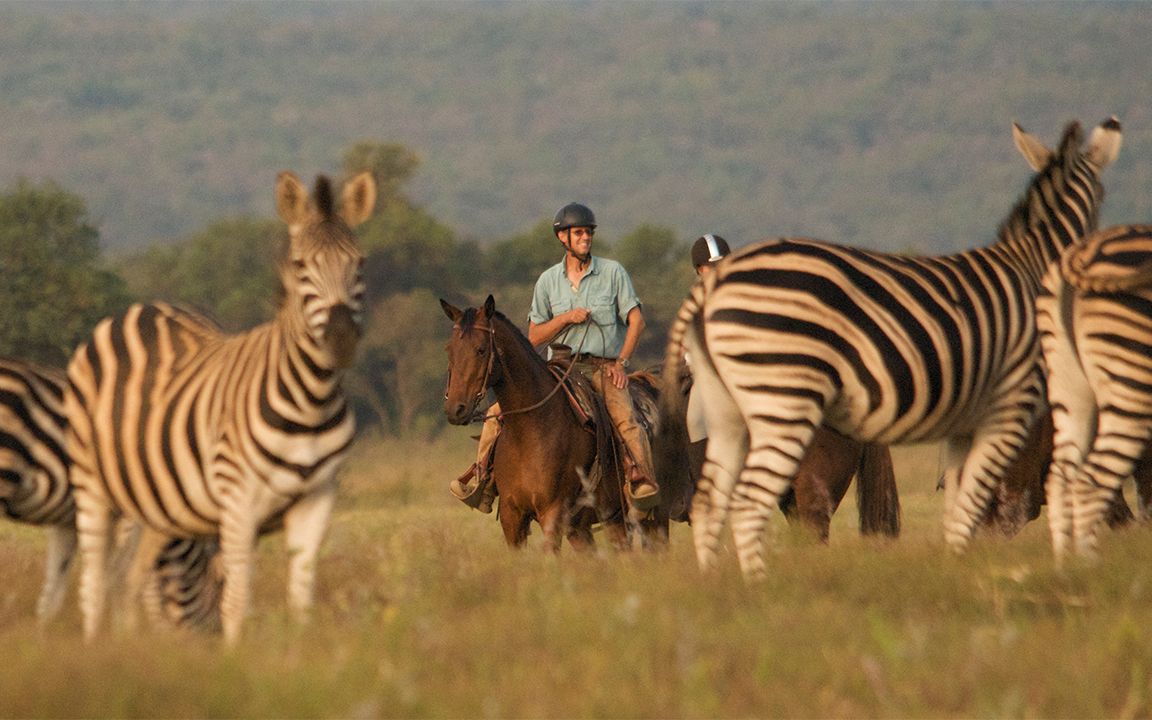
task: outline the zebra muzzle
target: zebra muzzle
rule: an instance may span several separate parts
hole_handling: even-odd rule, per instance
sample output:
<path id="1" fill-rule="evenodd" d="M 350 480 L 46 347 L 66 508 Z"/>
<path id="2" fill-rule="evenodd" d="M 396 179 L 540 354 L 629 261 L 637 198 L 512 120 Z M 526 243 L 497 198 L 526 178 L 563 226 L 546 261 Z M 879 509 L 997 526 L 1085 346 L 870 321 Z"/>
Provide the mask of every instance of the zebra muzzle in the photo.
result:
<path id="1" fill-rule="evenodd" d="M 357 343 L 362 333 L 359 325 L 356 321 L 354 311 L 347 305 L 341 304 L 333 307 L 329 313 L 329 317 L 324 329 L 324 341 L 334 360 L 337 367 L 344 368 L 351 366 L 354 360 Z"/>

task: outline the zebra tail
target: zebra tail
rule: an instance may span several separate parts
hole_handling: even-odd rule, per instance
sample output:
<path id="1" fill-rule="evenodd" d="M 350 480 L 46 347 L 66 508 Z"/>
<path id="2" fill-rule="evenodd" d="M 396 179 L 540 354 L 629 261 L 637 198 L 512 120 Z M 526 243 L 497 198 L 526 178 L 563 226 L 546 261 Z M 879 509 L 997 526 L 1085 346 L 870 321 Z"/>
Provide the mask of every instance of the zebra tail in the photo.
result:
<path id="1" fill-rule="evenodd" d="M 686 420 L 688 387 L 690 389 L 690 378 L 684 358 L 684 341 L 687 333 L 699 330 L 699 316 L 703 295 L 703 284 L 698 281 L 682 304 L 670 329 L 660 378 L 661 386 L 659 398 L 659 418 L 652 444 L 654 468 L 660 488 L 673 488 L 682 477 L 689 465 L 687 449 L 689 442 Z M 697 357 L 696 362 L 707 361 Z"/>
<path id="2" fill-rule="evenodd" d="M 901 511 L 890 451 L 886 445 L 869 443 L 864 445 L 857 471 L 856 481 L 860 531 L 864 535 L 876 535 L 881 534 L 894 538 L 899 536 L 901 523 Z"/>

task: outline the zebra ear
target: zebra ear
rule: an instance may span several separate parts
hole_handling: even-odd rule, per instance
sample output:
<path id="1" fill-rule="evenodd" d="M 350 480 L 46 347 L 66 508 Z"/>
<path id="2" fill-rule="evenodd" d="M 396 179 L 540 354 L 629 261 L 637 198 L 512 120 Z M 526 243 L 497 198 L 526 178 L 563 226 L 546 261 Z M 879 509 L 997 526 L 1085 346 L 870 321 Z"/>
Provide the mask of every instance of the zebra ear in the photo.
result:
<path id="1" fill-rule="evenodd" d="M 1045 145 L 1032 135 L 1024 131 L 1018 123 L 1013 122 L 1013 138 L 1015 145 L 1033 170 L 1038 172 L 1047 166 L 1053 154 Z"/>
<path id="2" fill-rule="evenodd" d="M 455 323 L 458 323 L 463 314 L 463 312 L 458 308 L 448 303 L 443 299 L 439 300 L 441 306 L 447 317 Z"/>
<path id="3" fill-rule="evenodd" d="M 345 183 L 342 193 L 341 216 L 350 227 L 355 227 L 369 218 L 373 211 L 377 197 L 377 190 L 375 181 L 372 173 L 365 171 Z"/>
<path id="4" fill-rule="evenodd" d="M 1114 162 L 1118 155 L 1122 143 L 1121 126 L 1117 118 L 1113 116 L 1096 127 L 1089 138 L 1088 147 L 1085 154 L 1089 161 L 1101 168 L 1105 167 Z"/>
<path id="5" fill-rule="evenodd" d="M 281 219 L 289 226 L 290 230 L 304 223 L 310 210 L 307 188 L 303 184 L 295 174 L 289 171 L 284 171 L 278 174 L 276 189 L 276 201 L 278 213 Z"/>

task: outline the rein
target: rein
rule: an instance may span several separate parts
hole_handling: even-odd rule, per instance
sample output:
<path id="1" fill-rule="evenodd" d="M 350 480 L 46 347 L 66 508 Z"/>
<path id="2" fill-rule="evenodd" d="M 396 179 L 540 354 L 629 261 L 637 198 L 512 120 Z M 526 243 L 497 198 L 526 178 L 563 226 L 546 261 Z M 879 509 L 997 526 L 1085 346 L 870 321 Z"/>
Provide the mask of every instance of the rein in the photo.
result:
<path id="1" fill-rule="evenodd" d="M 489 419 L 532 412 L 547 403 L 565 384 L 575 367 L 576 361 L 572 361 L 555 385 L 541 400 L 526 407 L 509 410 L 503 410 L 499 413 L 486 414 L 472 419 L 471 423 L 483 423 Z M 491 380 L 495 359 L 499 355 L 495 340 L 495 329 L 491 326 L 482 327 L 473 325 L 473 329 L 481 330 L 489 333 L 489 359 L 483 383 L 475 396 L 478 402 L 486 393 L 491 384 Z M 573 356 L 578 355 L 588 334 L 586 332 L 578 348 L 573 352 Z M 458 323 L 452 327 L 458 330 L 463 330 Z M 592 324 L 603 333 L 598 324 Z M 500 362 L 503 367 L 503 359 L 500 355 Z"/>

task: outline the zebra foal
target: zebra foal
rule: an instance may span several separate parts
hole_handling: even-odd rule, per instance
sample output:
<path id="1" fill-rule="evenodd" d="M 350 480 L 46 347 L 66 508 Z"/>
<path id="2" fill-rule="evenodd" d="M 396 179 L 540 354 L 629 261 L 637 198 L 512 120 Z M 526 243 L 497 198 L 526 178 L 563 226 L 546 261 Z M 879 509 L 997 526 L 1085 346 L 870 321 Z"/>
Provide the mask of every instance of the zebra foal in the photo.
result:
<path id="1" fill-rule="evenodd" d="M 145 546 L 158 546 L 167 538 L 219 538 L 223 586 L 220 612 L 226 641 L 237 640 L 248 604 L 254 548 L 259 533 L 283 526 L 289 555 L 288 602 L 299 615 L 312 605 L 316 556 L 329 520 L 336 489 L 335 474 L 352 441 L 355 425 L 340 384 L 344 369 L 351 364 L 360 332 L 363 259 L 352 228 L 367 219 L 375 205 L 376 187 L 370 173 L 363 173 L 344 184 L 339 213 L 328 179 L 320 177 L 311 196 L 294 174 L 280 173 L 276 187 L 277 209 L 289 232 L 288 253 L 280 274 L 285 296 L 274 320 L 240 335 L 226 335 L 195 314 L 160 303 L 132 306 L 123 316 L 105 319 L 75 352 L 68 368 L 69 388 L 65 400 L 83 569 L 80 588 L 85 637 L 90 639 L 99 632 L 107 596 L 107 554 L 112 518 L 123 515 L 143 524 Z"/>
<path id="2" fill-rule="evenodd" d="M 962 552 L 1005 469 L 1020 449 L 1043 396 L 1034 304 L 1044 272 L 1062 249 L 1095 227 L 1103 192 L 1098 175 L 1117 157 L 1121 138 L 1119 122 L 1112 118 L 1095 128 L 1085 145 L 1079 124 L 1070 124 L 1054 152 L 1016 126 L 1013 132 L 1016 145 L 1036 171 L 1024 195 L 1000 227 L 996 244 L 950 256 L 916 257 L 878 253 L 807 239 L 772 240 L 741 249 L 724 260 L 689 293 L 670 331 L 663 378 L 678 379 L 683 347 L 691 354 L 710 432 L 706 464 L 693 501 L 692 520 L 698 563 L 707 570 L 716 564 L 721 531 L 729 516 L 741 569 L 750 579 L 766 574 L 765 528 L 772 510 L 789 487 L 816 429 L 823 424 L 860 441 L 885 444 L 946 439 L 948 452 L 944 531 L 949 546 Z M 678 425 L 680 393 L 665 389 L 657 457 L 673 468 L 683 443 Z"/>
<path id="3" fill-rule="evenodd" d="M 1152 225 L 1123 225 L 1099 231 L 1067 249 L 1060 261 L 1050 268 L 1037 304 L 1037 319 L 1048 382 L 1047 389 L 1055 429 L 1053 457 L 1045 487 L 1052 546 L 1058 561 L 1073 552 L 1090 558 L 1096 556 L 1099 530 L 1126 477 L 1132 476 L 1152 440 Z M 1149 517 L 1149 507 L 1141 504 L 1139 515 Z"/>

